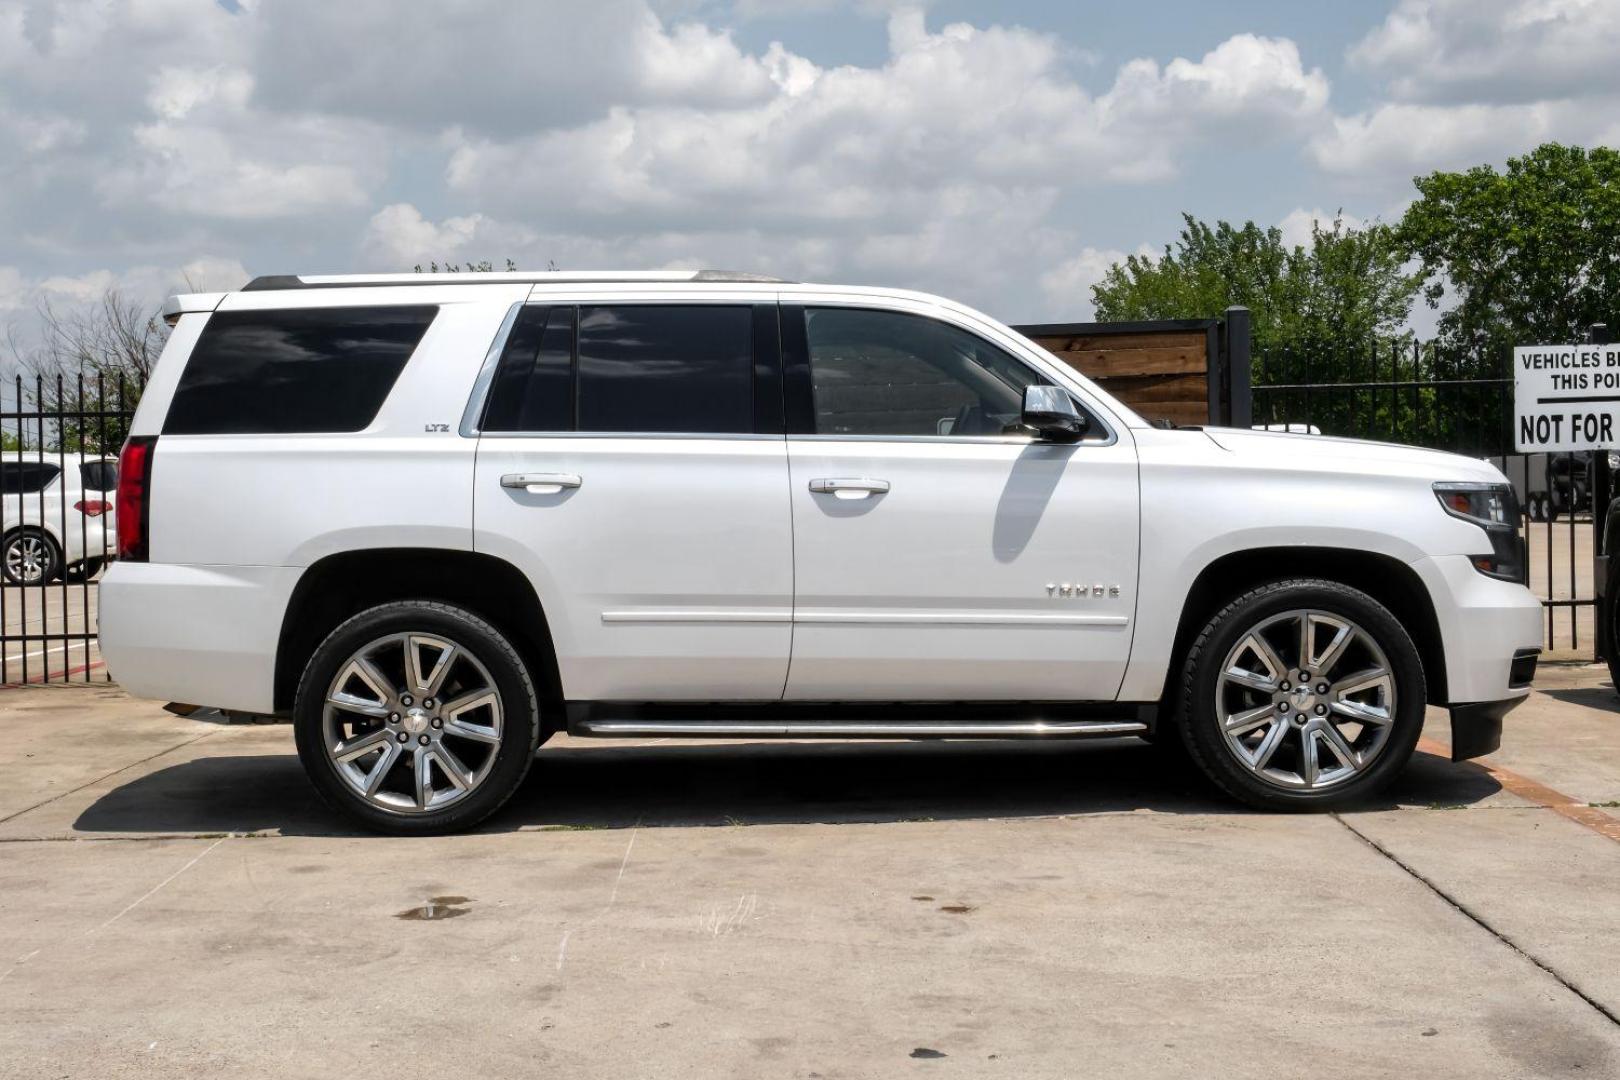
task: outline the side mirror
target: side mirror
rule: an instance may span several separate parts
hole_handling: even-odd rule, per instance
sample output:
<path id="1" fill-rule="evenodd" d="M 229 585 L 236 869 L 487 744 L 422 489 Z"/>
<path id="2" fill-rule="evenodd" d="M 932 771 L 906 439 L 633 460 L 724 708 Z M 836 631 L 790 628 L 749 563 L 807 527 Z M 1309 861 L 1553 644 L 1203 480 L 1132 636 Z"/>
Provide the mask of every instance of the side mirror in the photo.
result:
<path id="1" fill-rule="evenodd" d="M 1021 423 L 1034 430 L 1040 439 L 1057 442 L 1075 442 L 1082 438 L 1089 429 L 1089 421 L 1077 408 L 1068 393 L 1060 387 L 1049 385 L 1029 385 L 1024 392 Z"/>

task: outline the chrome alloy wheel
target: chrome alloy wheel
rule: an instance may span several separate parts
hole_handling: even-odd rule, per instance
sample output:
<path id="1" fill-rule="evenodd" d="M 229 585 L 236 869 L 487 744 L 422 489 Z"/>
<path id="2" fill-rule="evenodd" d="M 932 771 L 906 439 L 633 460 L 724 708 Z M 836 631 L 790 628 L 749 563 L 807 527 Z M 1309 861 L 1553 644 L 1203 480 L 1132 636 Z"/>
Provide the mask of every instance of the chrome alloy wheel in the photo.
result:
<path id="1" fill-rule="evenodd" d="M 1246 632 L 1225 658 L 1216 686 L 1216 711 L 1226 746 L 1241 764 L 1267 783 L 1291 790 L 1318 791 L 1342 784 L 1369 768 L 1387 744 L 1397 708 L 1395 678 L 1387 658 L 1371 635 L 1349 619 L 1318 610 L 1297 609 L 1266 618 Z"/>
<path id="2" fill-rule="evenodd" d="M 413 814 L 441 811 L 465 798 L 487 778 L 495 763 L 504 725 L 501 696 L 488 669 L 468 650 L 443 636 L 400 633 L 378 638 L 357 651 L 339 668 L 326 693 L 323 724 L 324 745 L 338 774 L 354 793 L 374 806 L 396 813 Z"/>
<path id="3" fill-rule="evenodd" d="M 38 535 L 31 533 L 22 533 L 13 538 L 5 547 L 4 558 L 8 577 L 13 581 L 27 585 L 39 584 L 43 581 L 46 569 L 50 562 L 50 553 L 44 540 Z"/>

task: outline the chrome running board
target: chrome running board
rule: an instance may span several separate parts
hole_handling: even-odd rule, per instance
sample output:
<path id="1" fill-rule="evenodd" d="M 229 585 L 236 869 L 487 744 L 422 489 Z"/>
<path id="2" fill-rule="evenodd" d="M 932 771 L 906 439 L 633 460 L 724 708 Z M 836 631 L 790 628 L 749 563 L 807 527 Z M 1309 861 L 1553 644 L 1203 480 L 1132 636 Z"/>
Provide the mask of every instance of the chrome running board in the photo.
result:
<path id="1" fill-rule="evenodd" d="M 911 721 L 810 720 L 796 721 L 612 719 L 580 718 L 571 726 L 572 734 L 589 737 L 683 736 L 719 738 L 779 737 L 882 738 L 1108 737 L 1147 734 L 1149 725 L 1139 721 L 1090 719 L 1046 721 L 1015 720 Z"/>

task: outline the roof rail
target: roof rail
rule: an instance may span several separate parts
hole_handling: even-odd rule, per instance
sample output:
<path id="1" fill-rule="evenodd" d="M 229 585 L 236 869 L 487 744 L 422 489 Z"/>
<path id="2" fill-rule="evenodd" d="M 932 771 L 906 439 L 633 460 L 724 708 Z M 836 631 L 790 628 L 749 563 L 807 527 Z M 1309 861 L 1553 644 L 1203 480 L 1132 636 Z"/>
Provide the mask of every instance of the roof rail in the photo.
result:
<path id="1" fill-rule="evenodd" d="M 254 277 L 241 291 L 295 290 L 300 289 L 453 284 L 587 283 L 592 282 L 751 283 L 788 284 L 784 279 L 745 272 L 718 270 L 677 270 L 673 271 L 582 271 L 411 273 L 364 275 L 270 275 Z"/>

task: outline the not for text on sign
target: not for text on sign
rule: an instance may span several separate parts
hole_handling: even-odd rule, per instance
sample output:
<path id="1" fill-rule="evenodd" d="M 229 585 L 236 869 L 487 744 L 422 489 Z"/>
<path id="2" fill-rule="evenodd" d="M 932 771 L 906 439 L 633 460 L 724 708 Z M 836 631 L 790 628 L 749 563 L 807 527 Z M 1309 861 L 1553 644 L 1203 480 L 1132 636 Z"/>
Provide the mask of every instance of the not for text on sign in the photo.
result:
<path id="1" fill-rule="evenodd" d="M 1573 346 L 1521 346 L 1514 349 L 1515 408 L 1514 427 L 1516 450 L 1527 452 L 1585 450 L 1615 447 L 1620 433 L 1620 345 L 1577 345 Z"/>

